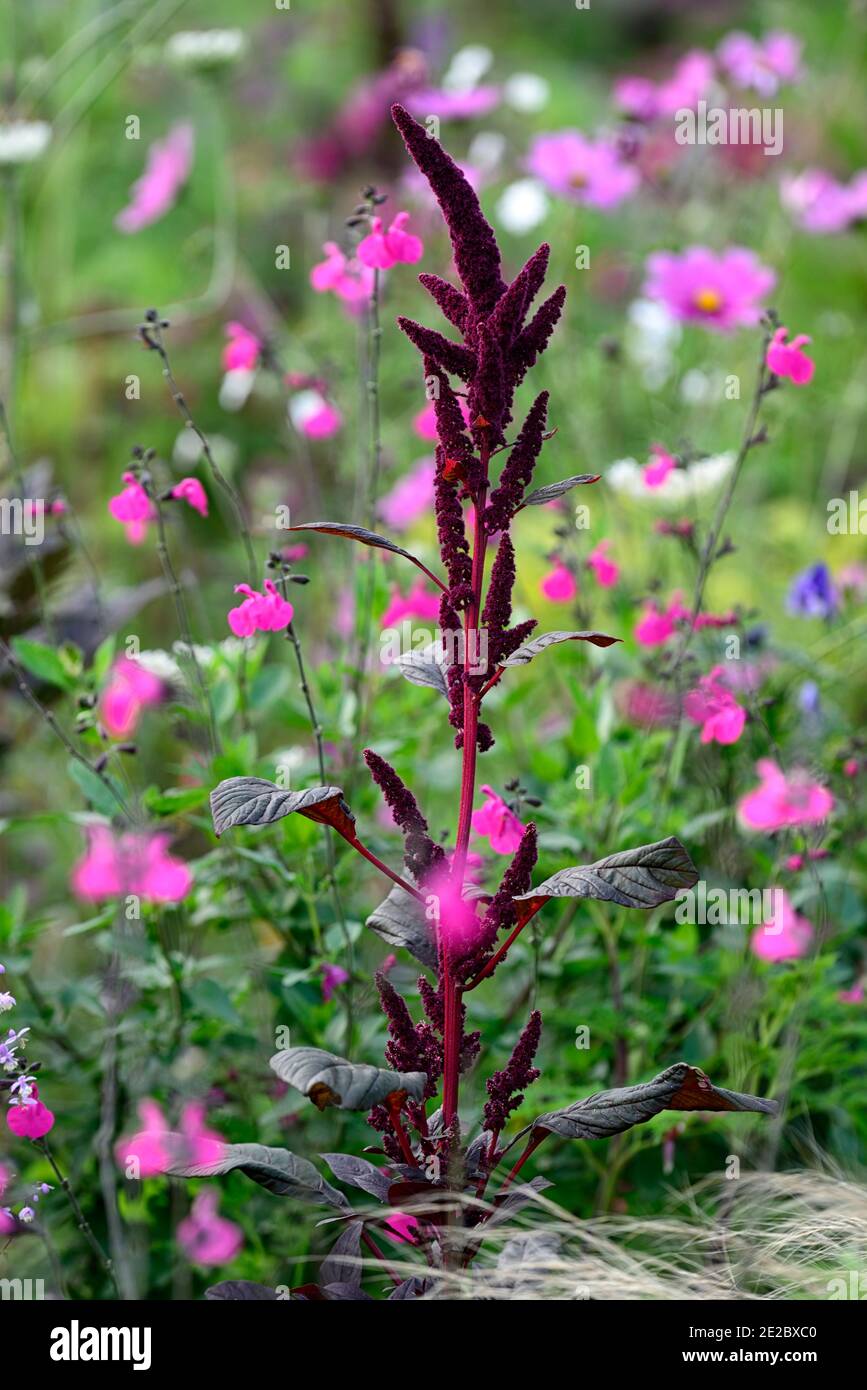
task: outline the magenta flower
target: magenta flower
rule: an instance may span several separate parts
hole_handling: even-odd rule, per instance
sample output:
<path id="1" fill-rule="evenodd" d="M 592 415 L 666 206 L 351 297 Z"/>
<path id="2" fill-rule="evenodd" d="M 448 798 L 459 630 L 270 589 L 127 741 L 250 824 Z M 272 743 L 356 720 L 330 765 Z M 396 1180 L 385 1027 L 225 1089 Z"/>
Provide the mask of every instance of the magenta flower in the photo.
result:
<path id="1" fill-rule="evenodd" d="M 780 889 L 775 892 L 776 905 L 771 921 L 759 925 L 752 934 L 750 944 L 752 952 L 763 960 L 774 962 L 800 958 L 808 952 L 814 935 L 812 924 L 796 912 L 785 890 Z"/>
<path id="2" fill-rule="evenodd" d="M 88 847 L 84 856 L 74 867 L 71 880 L 73 889 L 80 897 L 90 901 L 100 901 L 124 895 L 137 895 L 149 901 L 162 902 L 178 902 L 188 893 L 192 883 L 192 876 L 187 865 L 169 854 L 170 836 L 162 834 L 145 836 L 130 832 L 118 836 L 107 826 L 96 825 L 88 829 Z"/>
<path id="3" fill-rule="evenodd" d="M 611 544 L 609 540 L 603 538 L 587 557 L 586 562 L 587 566 L 593 569 L 598 583 L 602 588 L 613 587 L 618 581 L 620 573 L 619 566 L 607 554 Z"/>
<path id="4" fill-rule="evenodd" d="M 156 511 L 144 488 L 132 472 L 125 472 L 122 476 L 122 480 L 126 485 L 120 493 L 109 500 L 108 507 L 111 517 L 125 525 L 127 540 L 132 544 L 140 544 L 146 537 L 148 523 L 156 519 Z"/>
<path id="5" fill-rule="evenodd" d="M 771 760 L 763 759 L 757 763 L 761 784 L 739 802 L 738 811 L 739 820 L 747 828 L 772 832 L 783 828 L 817 823 L 825 819 L 834 807 L 834 799 L 829 791 L 803 771 L 796 770 L 787 775 Z"/>
<path id="6" fill-rule="evenodd" d="M 418 518 L 431 510 L 434 502 L 435 465 L 432 459 L 422 459 L 396 483 L 389 493 L 379 500 L 377 511 L 392 529 L 402 530 L 408 527 Z"/>
<path id="7" fill-rule="evenodd" d="M 766 355 L 766 365 L 771 372 L 778 376 L 789 377 L 795 385 L 809 384 L 813 377 L 815 366 L 814 361 L 803 352 L 803 346 L 811 342 L 811 338 L 803 334 L 798 335 L 787 344 L 788 328 L 780 327 L 775 331 Z"/>
<path id="8" fill-rule="evenodd" d="M 723 667 L 715 666 L 709 673 L 701 678 L 697 688 L 687 693 L 684 699 L 684 711 L 689 719 L 702 726 L 701 740 L 703 744 L 714 742 L 724 745 L 735 743 L 740 737 L 746 722 L 746 710 L 736 702 L 731 692 L 723 682 Z"/>
<path id="9" fill-rule="evenodd" d="M 365 266 L 386 271 L 399 263 L 413 264 L 420 260 L 424 252 L 423 243 L 419 237 L 405 230 L 410 214 L 404 210 L 397 214 L 387 231 L 383 231 L 382 218 L 374 217 L 371 222 L 371 231 L 359 244 L 356 251 L 357 258 Z"/>
<path id="10" fill-rule="evenodd" d="M 489 839 L 493 851 L 499 854 L 513 855 L 521 843 L 525 828 L 517 816 L 500 796 L 489 785 L 483 785 L 481 789 L 486 799 L 483 806 L 472 813 L 471 824 L 476 834 Z"/>
<path id="11" fill-rule="evenodd" d="M 416 434 L 421 438 L 427 441 L 435 442 L 439 440 L 437 425 L 436 404 L 431 400 L 414 418 L 413 427 Z M 465 424 L 469 425 L 469 412 L 465 396 L 458 396 L 457 400 L 458 406 Z"/>
<path id="12" fill-rule="evenodd" d="M 667 452 L 661 444 L 653 444 L 651 448 L 652 461 L 645 466 L 642 476 L 645 487 L 653 489 L 662 486 L 665 482 L 669 474 L 677 465 L 677 459 Z"/>
<path id="13" fill-rule="evenodd" d="M 293 619 L 294 607 L 280 595 L 272 581 L 265 580 L 264 593 L 254 590 L 247 584 L 235 585 L 235 592 L 246 595 L 244 601 L 238 606 L 229 610 L 227 620 L 232 632 L 239 637 L 251 637 L 256 631 L 267 632 L 284 630 Z"/>
<path id="14" fill-rule="evenodd" d="M 191 1214 L 179 1224 L 177 1232 L 178 1242 L 190 1262 L 202 1266 L 214 1266 L 229 1262 L 238 1254 L 243 1242 L 243 1232 L 238 1225 L 217 1215 L 218 1197 L 215 1191 L 207 1190 L 198 1194 L 193 1202 Z"/>
<path id="15" fill-rule="evenodd" d="M 350 977 L 348 972 L 341 966 L 330 963 L 323 963 L 320 967 L 322 974 L 321 986 L 323 999 L 326 1003 L 331 1001 L 337 989 L 346 983 Z"/>
<path id="16" fill-rule="evenodd" d="M 194 477 L 184 477 L 171 490 L 171 497 L 184 500 L 203 517 L 208 517 L 208 501 L 206 492 L 200 480 Z"/>
<path id="17" fill-rule="evenodd" d="M 865 1002 L 865 984 L 863 978 L 855 983 L 852 987 L 838 992 L 838 998 L 839 1002 L 847 1004 L 859 1004 Z"/>
<path id="18" fill-rule="evenodd" d="M 739 327 L 757 324 L 763 311 L 759 302 L 774 286 L 776 278 L 774 271 L 761 265 L 754 252 L 733 246 L 719 255 L 703 247 L 690 247 L 682 254 L 659 252 L 647 257 L 648 276 L 642 292 L 649 298 L 662 301 L 675 319 L 700 323 L 716 331 L 729 332 Z"/>
<path id="19" fill-rule="evenodd" d="M 538 136 L 531 147 L 528 159 L 530 171 L 541 180 L 556 194 L 567 199 L 605 210 L 613 208 L 637 191 L 641 178 L 634 167 L 624 162 L 615 146 L 603 139 L 590 140 L 577 130 L 566 130 L 561 132 Z"/>
<path id="20" fill-rule="evenodd" d="M 383 1234 L 396 1243 L 416 1243 L 416 1236 L 420 1231 L 420 1225 L 416 1217 L 404 1212 L 397 1211 L 389 1214 L 387 1218 L 387 1223 L 383 1228 Z"/>
<path id="21" fill-rule="evenodd" d="M 115 738 L 126 739 L 134 733 L 143 709 L 160 701 L 164 693 L 163 682 L 132 659 L 122 656 L 115 661 L 107 684 L 100 698 L 100 717 L 109 734 Z"/>
<path id="22" fill-rule="evenodd" d="M 782 83 L 797 81 L 802 75 L 800 65 L 802 44 L 794 35 L 781 31 L 770 31 L 762 41 L 742 32 L 736 31 L 726 36 L 717 49 L 720 63 L 729 77 L 741 87 L 754 89 L 765 97 L 773 97 Z"/>
<path id="23" fill-rule="evenodd" d="M 121 1168 L 127 1169 L 132 1159 L 136 1164 L 136 1176 L 143 1178 L 159 1175 L 175 1163 L 205 1165 L 217 1161 L 222 1150 L 223 1141 L 220 1135 L 208 1129 L 204 1122 L 204 1106 L 198 1102 L 190 1102 L 183 1107 L 180 1124 L 180 1148 L 177 1135 L 170 1130 L 161 1107 L 155 1100 L 146 1097 L 137 1107 L 143 1128 L 130 1136 L 119 1140 L 115 1148 L 115 1158 Z"/>
<path id="24" fill-rule="evenodd" d="M 13 1086 L 13 1093 L 7 1113 L 7 1126 L 18 1137 L 33 1140 L 43 1138 L 55 1125 L 55 1116 L 38 1098 L 38 1087 L 30 1080 L 21 1077 Z"/>
<path id="25" fill-rule="evenodd" d="M 558 561 L 553 568 L 540 582 L 540 588 L 543 596 L 551 602 L 564 603 L 572 601 L 577 596 L 578 586 L 575 577 L 565 565 Z"/>
<path id="26" fill-rule="evenodd" d="M 661 609 L 654 600 L 648 600 L 643 607 L 641 617 L 634 631 L 635 637 L 639 644 L 648 647 L 655 647 L 669 640 L 675 631 L 677 622 L 691 615 L 683 605 L 680 593 L 674 595 L 665 609 Z"/>
<path id="27" fill-rule="evenodd" d="M 674 115 L 681 109 L 694 108 L 699 100 L 707 94 L 714 78 L 714 64 L 712 56 L 702 50 L 692 50 L 680 60 L 669 79 L 659 84 L 641 76 L 626 76 L 615 81 L 613 92 L 614 101 L 626 114 L 637 120 L 646 121 Z"/>
<path id="28" fill-rule="evenodd" d="M 407 594 L 403 596 L 396 586 L 392 586 L 389 604 L 381 619 L 381 625 L 383 629 L 394 627 L 404 620 L 415 618 L 426 621 L 437 622 L 441 605 L 438 596 L 430 592 L 423 579 L 419 579 Z"/>
<path id="29" fill-rule="evenodd" d="M 423 120 L 430 112 L 435 112 L 440 120 L 465 120 L 481 118 L 497 107 L 501 98 L 500 88 L 492 85 L 480 85 L 461 90 L 429 89 L 410 96 L 406 102 L 407 109 Z"/>
<path id="30" fill-rule="evenodd" d="M 451 955 L 460 956 L 465 954 L 476 946 L 481 926 L 472 902 L 463 897 L 458 884 L 452 877 L 449 867 L 442 865 L 426 876 L 425 891 L 427 901 L 426 914 L 435 925 L 437 940 L 445 942 Z"/>
<path id="31" fill-rule="evenodd" d="M 369 301 L 374 285 L 374 272 L 355 258 L 347 258 L 335 242 L 326 242 L 323 246 L 327 259 L 316 265 L 310 273 L 310 284 L 317 293 L 333 292 L 351 312 L 356 313 Z"/>
<path id="32" fill-rule="evenodd" d="M 293 426 L 310 439 L 324 439 L 332 436 L 339 431 L 343 423 L 341 413 L 322 393 L 318 388 L 311 388 L 299 392 L 290 399 L 289 412 Z"/>
<path id="33" fill-rule="evenodd" d="M 781 202 L 804 230 L 814 234 L 831 234 L 846 230 L 851 224 L 867 217 L 867 169 L 855 174 L 848 185 L 840 182 L 825 170 L 813 168 L 804 171 L 798 176 L 782 178 L 780 185 Z"/>
<path id="34" fill-rule="evenodd" d="M 179 191 L 188 179 L 192 163 L 194 143 L 193 127 L 184 122 L 173 127 L 163 141 L 154 142 L 148 151 L 145 172 L 132 186 L 130 202 L 115 218 L 115 226 L 124 233 L 135 233 L 163 217 L 175 203 Z"/>
<path id="35" fill-rule="evenodd" d="M 228 341 L 222 352 L 222 366 L 226 372 L 238 371 L 251 372 L 257 367 L 262 349 L 262 344 L 259 338 L 242 324 L 236 321 L 225 324 L 225 331 Z"/>

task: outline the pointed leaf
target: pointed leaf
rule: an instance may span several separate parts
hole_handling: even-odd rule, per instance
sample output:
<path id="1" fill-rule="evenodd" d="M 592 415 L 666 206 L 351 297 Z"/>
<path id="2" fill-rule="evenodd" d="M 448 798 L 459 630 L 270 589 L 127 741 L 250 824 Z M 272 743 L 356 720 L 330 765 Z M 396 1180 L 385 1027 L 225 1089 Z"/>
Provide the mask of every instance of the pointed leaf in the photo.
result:
<path id="1" fill-rule="evenodd" d="M 413 1300 L 423 1296 L 427 1288 L 427 1280 L 414 1275 L 395 1287 L 389 1295 L 387 1301 L 394 1301 Z"/>
<path id="2" fill-rule="evenodd" d="M 529 1127 L 533 1132 L 544 1131 L 575 1139 L 591 1139 L 606 1138 L 648 1121 L 663 1110 L 688 1110 L 777 1113 L 779 1106 L 777 1102 L 716 1087 L 701 1070 L 684 1063 L 677 1063 L 648 1082 L 598 1093 L 563 1109 L 543 1114 Z"/>
<path id="3" fill-rule="evenodd" d="M 327 1163 L 336 1178 L 346 1184 L 364 1191 L 383 1203 L 387 1201 L 391 1180 L 387 1174 L 368 1161 L 354 1155 L 341 1153 L 324 1153 L 319 1156 Z"/>
<path id="4" fill-rule="evenodd" d="M 395 885 L 384 900 L 366 921 L 366 925 L 374 931 L 391 947 L 403 947 L 425 966 L 436 968 L 438 961 L 438 952 L 434 936 L 422 905 L 399 885 Z"/>
<path id="5" fill-rule="evenodd" d="M 341 1232 L 328 1255 L 322 1263 L 319 1276 L 319 1283 L 324 1287 L 335 1284 L 344 1284 L 358 1288 L 361 1281 L 361 1256 L 360 1247 L 362 1224 L 357 1221 L 348 1224 Z"/>
<path id="6" fill-rule="evenodd" d="M 409 560 L 432 580 L 444 593 L 447 586 L 415 556 L 385 537 L 359 526 L 346 523 L 332 522 L 311 522 L 285 528 L 291 531 L 309 531 L 335 535 L 355 540 L 364 545 L 389 551 Z"/>
<path id="7" fill-rule="evenodd" d="M 558 498 L 578 485 L 595 483 L 600 480 L 601 475 L 580 474 L 572 476 L 563 480 L 536 489 L 522 500 L 519 510 L 527 506 L 539 506 Z"/>
<path id="8" fill-rule="evenodd" d="M 448 699 L 447 674 L 449 667 L 442 659 L 442 644 L 437 640 L 422 648 L 405 653 L 398 657 L 394 663 L 406 679 L 414 685 L 432 688 Z"/>
<path id="9" fill-rule="evenodd" d="M 665 840 L 619 852 L 588 865 L 571 867 L 559 871 L 529 892 L 515 897 L 512 901 L 522 904 L 518 914 L 524 920 L 533 915 L 545 901 L 556 897 L 588 898 L 615 903 L 625 907 L 650 909 L 674 898 L 681 889 L 692 887 L 698 880 L 698 874 L 686 849 L 675 836 Z"/>
<path id="10" fill-rule="evenodd" d="M 550 631 L 533 637 L 519 647 L 501 663 L 505 668 L 526 664 L 549 646 L 569 641 L 585 641 L 600 647 L 607 647 L 623 640 L 597 631 Z"/>
<path id="11" fill-rule="evenodd" d="M 276 1053 L 270 1060 L 271 1067 L 283 1080 L 303 1093 L 321 1110 L 331 1105 L 350 1110 L 365 1110 L 384 1101 L 391 1093 L 403 1091 L 417 1101 L 421 1098 L 427 1082 L 426 1074 L 419 1072 L 404 1073 L 388 1071 L 368 1064 L 354 1064 L 324 1050 L 310 1047 L 297 1047 Z"/>
<path id="12" fill-rule="evenodd" d="M 218 837 L 227 829 L 242 825 L 267 825 L 293 812 L 297 812 L 316 822 L 331 825 L 346 837 L 353 838 L 355 821 L 344 799 L 342 789 L 333 786 L 315 787 L 293 792 L 261 778 L 239 776 L 222 781 L 209 795 L 215 831 Z"/>
<path id="13" fill-rule="evenodd" d="M 274 1288 L 246 1280 L 228 1280 L 212 1286 L 205 1290 L 204 1298 L 209 1301 L 289 1301 L 280 1297 Z"/>
<path id="14" fill-rule="evenodd" d="M 309 1204 L 322 1204 L 345 1209 L 347 1205 L 345 1197 L 325 1180 L 309 1161 L 281 1148 L 272 1148 L 255 1143 L 220 1144 L 220 1151 L 211 1161 L 204 1163 L 188 1163 L 180 1160 L 164 1170 L 166 1175 L 178 1177 L 213 1177 L 237 1170 L 277 1195 L 288 1196 Z M 186 1143 L 183 1135 L 165 1135 L 166 1146 L 181 1153 Z"/>

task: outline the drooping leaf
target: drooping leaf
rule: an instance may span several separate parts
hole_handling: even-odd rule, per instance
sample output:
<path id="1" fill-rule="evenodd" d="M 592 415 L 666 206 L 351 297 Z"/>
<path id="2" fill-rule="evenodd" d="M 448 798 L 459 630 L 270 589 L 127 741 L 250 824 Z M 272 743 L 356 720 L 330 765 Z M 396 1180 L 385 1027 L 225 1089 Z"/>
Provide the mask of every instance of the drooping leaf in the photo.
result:
<path id="1" fill-rule="evenodd" d="M 588 865 L 575 866 L 561 870 L 527 893 L 515 897 L 513 901 L 519 904 L 519 919 L 528 920 L 546 900 L 559 897 L 588 898 L 615 903 L 625 907 L 650 909 L 674 898 L 681 889 L 690 888 L 698 881 L 698 874 L 686 849 L 675 836 L 662 841 L 619 852 Z"/>
<path id="2" fill-rule="evenodd" d="M 337 1153 L 324 1153 L 319 1155 L 328 1165 L 335 1177 L 346 1184 L 359 1189 L 383 1202 L 387 1201 L 391 1180 L 387 1174 L 366 1160 L 351 1154 Z"/>
<path id="3" fill-rule="evenodd" d="M 572 476 L 552 484 L 547 485 L 534 490 L 522 500 L 519 510 L 527 506 L 534 506 L 543 505 L 562 496 L 576 486 L 584 484 L 591 484 L 600 480 L 601 475 L 580 474 Z"/>
<path id="4" fill-rule="evenodd" d="M 272 1148 L 255 1143 L 223 1144 L 217 1156 L 208 1163 L 189 1163 L 180 1159 L 165 1170 L 167 1176 L 184 1177 L 213 1177 L 237 1170 L 277 1195 L 288 1196 L 309 1204 L 322 1204 L 344 1209 L 347 1205 L 345 1197 L 325 1180 L 309 1161 L 281 1148 Z M 186 1143 L 183 1135 L 164 1135 L 164 1141 L 169 1150 L 183 1153 Z"/>
<path id="5" fill-rule="evenodd" d="M 319 1277 L 320 1284 L 324 1287 L 338 1283 L 358 1287 L 361 1281 L 361 1256 L 360 1247 L 362 1224 L 355 1220 L 344 1227 L 321 1266 Z"/>
<path id="6" fill-rule="evenodd" d="M 312 531 L 318 533 L 329 534 L 351 539 L 370 547 L 383 549 L 407 559 L 430 578 L 441 590 L 446 591 L 446 585 L 413 554 L 402 548 L 388 538 L 359 526 L 341 522 L 309 522 L 286 528 L 291 531 Z"/>
<path id="7" fill-rule="evenodd" d="M 315 787 L 293 792 L 262 778 L 239 776 L 222 781 L 209 795 L 215 832 L 219 837 L 227 829 L 242 825 L 268 825 L 289 814 L 297 812 L 316 822 L 331 825 L 346 837 L 353 837 L 355 821 L 344 799 L 342 789 L 333 786 Z"/>
<path id="8" fill-rule="evenodd" d="M 438 658 L 437 653 L 441 646 L 439 642 L 433 642 L 422 648 L 405 653 L 398 657 L 394 663 L 406 679 L 415 685 L 434 689 L 448 699 L 447 675 L 448 665 Z"/>
<path id="9" fill-rule="evenodd" d="M 585 641 L 600 647 L 607 647 L 623 640 L 597 631 L 561 631 L 557 630 L 540 634 L 531 638 L 502 662 L 503 667 L 511 667 L 526 664 L 549 646 L 569 641 Z"/>
<path id="10" fill-rule="evenodd" d="M 646 1122 L 664 1110 L 688 1110 L 777 1113 L 779 1107 L 777 1102 L 716 1087 L 701 1070 L 684 1063 L 676 1063 L 648 1082 L 598 1093 L 565 1108 L 542 1115 L 529 1127 L 533 1132 L 546 1131 L 574 1139 L 596 1139 L 607 1138 Z"/>
<path id="11" fill-rule="evenodd" d="M 274 1288 L 248 1280 L 228 1280 L 212 1286 L 205 1290 L 205 1299 L 211 1301 L 290 1301 L 278 1295 Z"/>
<path id="12" fill-rule="evenodd" d="M 280 1078 L 303 1093 L 321 1110 L 329 1106 L 353 1110 L 365 1110 L 380 1103 L 393 1093 L 402 1091 L 415 1100 L 421 1099 L 427 1080 L 426 1074 L 419 1072 L 402 1073 L 389 1071 L 367 1064 L 354 1064 L 322 1049 L 307 1047 L 297 1047 L 279 1052 L 270 1059 L 270 1065 Z"/>
<path id="13" fill-rule="evenodd" d="M 395 885 L 384 900 L 367 919 L 366 925 L 374 931 L 391 947 L 401 947 L 407 950 L 423 964 L 431 968 L 436 968 L 438 960 L 437 948 L 430 922 L 426 918 L 423 906 L 399 885 Z"/>

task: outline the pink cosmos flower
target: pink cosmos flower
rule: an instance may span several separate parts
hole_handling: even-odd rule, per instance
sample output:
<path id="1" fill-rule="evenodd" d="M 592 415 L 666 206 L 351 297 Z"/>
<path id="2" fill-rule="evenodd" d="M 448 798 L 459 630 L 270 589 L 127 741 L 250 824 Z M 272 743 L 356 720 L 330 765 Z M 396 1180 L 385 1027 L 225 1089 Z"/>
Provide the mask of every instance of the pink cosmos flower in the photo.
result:
<path id="1" fill-rule="evenodd" d="M 333 292 L 346 306 L 350 312 L 357 313 L 370 299 L 374 282 L 374 273 L 371 267 L 363 265 L 357 258 L 347 258 L 335 242 L 326 242 L 323 246 L 327 259 L 316 265 L 310 273 L 310 284 L 317 293 Z"/>
<path id="2" fill-rule="evenodd" d="M 814 234 L 832 234 L 846 230 L 851 224 L 867 217 L 867 170 L 858 171 L 847 185 L 840 182 L 827 171 L 811 167 L 797 176 L 780 179 L 780 195 L 782 204 L 792 214 L 803 229 Z"/>
<path id="3" fill-rule="evenodd" d="M 626 76 L 615 81 L 613 92 L 614 101 L 623 112 L 637 120 L 648 121 L 671 115 L 684 108 L 694 108 L 699 100 L 707 94 L 714 77 L 714 64 L 711 55 L 701 50 L 692 50 L 680 60 L 669 79 L 661 83 L 639 76 Z"/>
<path id="4" fill-rule="evenodd" d="M 122 656 L 115 661 L 107 684 L 100 698 L 100 717 L 109 734 L 115 738 L 129 738 L 134 732 L 143 709 L 160 701 L 164 692 L 163 683 L 153 674 L 129 658 Z"/>
<path id="5" fill-rule="evenodd" d="M 402 595 L 397 586 L 392 586 L 389 604 L 381 620 L 381 627 L 385 629 L 395 627 L 405 619 L 416 618 L 427 621 L 437 621 L 439 613 L 439 599 L 437 595 L 430 592 L 423 579 L 419 579 L 407 595 Z"/>
<path id="6" fill-rule="evenodd" d="M 256 631 L 269 632 L 285 629 L 293 619 L 294 607 L 279 594 L 272 580 L 265 580 L 264 593 L 255 590 L 246 584 L 235 585 L 235 592 L 247 596 L 240 605 L 228 611 L 227 620 L 232 631 L 236 636 L 244 638 L 252 636 Z"/>
<path id="7" fill-rule="evenodd" d="M 160 219 L 174 205 L 179 191 L 188 179 L 192 163 L 194 143 L 193 126 L 184 122 L 173 127 L 163 141 L 157 141 L 149 147 L 144 174 L 132 185 L 130 203 L 115 217 L 115 226 L 124 233 L 134 233 Z"/>
<path id="8" fill-rule="evenodd" d="M 432 459 L 422 459 L 379 501 L 377 511 L 391 529 L 401 530 L 411 525 L 416 519 L 432 510 L 434 499 L 435 466 Z"/>
<path id="9" fill-rule="evenodd" d="M 322 393 L 318 388 L 311 388 L 299 392 L 290 399 L 289 408 L 290 417 L 295 428 L 310 439 L 324 439 L 332 436 L 339 431 L 343 423 L 341 413 Z"/>
<path id="10" fill-rule="evenodd" d="M 543 596 L 551 602 L 560 603 L 566 603 L 574 599 L 578 591 L 577 580 L 571 571 L 561 562 L 557 562 L 554 567 L 541 581 L 540 586 Z"/>
<path id="11" fill-rule="evenodd" d="M 703 247 L 690 247 L 682 254 L 663 252 L 651 254 L 647 260 L 648 275 L 643 292 L 649 298 L 662 301 L 675 319 L 700 323 L 716 331 L 729 332 L 739 327 L 757 323 L 763 311 L 759 302 L 774 286 L 776 279 L 774 271 L 761 265 L 754 252 L 734 246 L 719 255 Z"/>
<path id="12" fill-rule="evenodd" d="M 746 710 L 738 704 L 722 679 L 725 670 L 720 666 L 715 666 L 709 673 L 701 678 L 697 688 L 687 693 L 684 699 L 684 709 L 689 719 L 702 726 L 701 740 L 703 744 L 714 742 L 724 745 L 735 743 L 740 737 L 746 722 Z"/>
<path id="13" fill-rule="evenodd" d="M 243 1243 L 243 1231 L 238 1225 L 218 1216 L 218 1194 L 211 1189 L 198 1194 L 192 1205 L 191 1214 L 179 1224 L 177 1232 L 178 1242 L 190 1262 L 202 1266 L 214 1266 L 230 1262 L 238 1253 Z"/>
<path id="14" fill-rule="evenodd" d="M 747 828 L 772 832 L 782 828 L 816 823 L 825 819 L 833 809 L 834 797 L 824 786 L 810 778 L 806 772 L 797 769 L 787 776 L 772 760 L 764 759 L 756 764 L 761 780 L 759 786 L 741 800 L 738 807 L 738 815 L 741 822 Z"/>
<path id="15" fill-rule="evenodd" d="M 803 334 L 797 335 L 787 345 L 788 329 L 780 326 L 775 332 L 766 354 L 766 365 L 771 372 L 778 376 L 789 377 L 795 385 L 809 384 L 814 374 L 815 364 L 802 350 L 804 345 L 811 342 L 811 338 Z"/>
<path id="16" fill-rule="evenodd" d="M 765 97 L 773 96 L 782 83 L 796 81 L 801 77 L 800 61 L 802 44 L 794 35 L 781 31 L 770 31 L 762 41 L 742 32 L 737 31 L 725 36 L 717 51 L 721 65 L 731 79 L 741 87 L 754 89 Z"/>
<path id="17" fill-rule="evenodd" d="M 412 95 L 406 102 L 407 108 L 421 120 L 434 111 L 440 120 L 465 120 L 481 118 L 497 107 L 501 98 L 500 88 L 492 85 L 481 85 L 462 90 L 429 89 Z"/>
<path id="18" fill-rule="evenodd" d="M 611 544 L 610 540 L 602 539 L 586 558 L 586 565 L 594 570 L 596 579 L 600 586 L 605 588 L 614 586 L 618 581 L 620 573 L 619 566 L 607 554 Z"/>
<path id="19" fill-rule="evenodd" d="M 773 916 L 769 922 L 759 925 L 752 934 L 750 944 L 752 952 L 763 960 L 774 962 L 800 958 L 807 953 L 814 936 L 813 928 L 810 922 L 795 911 L 785 890 L 779 889 L 775 893 L 776 904 Z"/>
<path id="20" fill-rule="evenodd" d="M 525 827 L 508 805 L 490 786 L 485 785 L 480 789 L 486 799 L 482 807 L 472 812 L 471 824 L 475 833 L 489 839 L 493 851 L 499 854 L 514 854 L 518 847 Z"/>
<path id="21" fill-rule="evenodd" d="M 323 999 L 326 1003 L 331 1001 L 337 989 L 349 980 L 349 973 L 341 966 L 330 963 L 323 963 L 320 968 L 322 973 L 322 981 L 321 986 Z"/>
<path id="22" fill-rule="evenodd" d="M 419 237 L 405 230 L 410 214 L 404 210 L 397 214 L 387 231 L 383 231 L 382 218 L 374 217 L 371 222 L 371 231 L 359 244 L 356 251 L 357 258 L 363 265 L 376 269 L 387 270 L 399 263 L 413 264 L 420 260 L 424 252 L 423 243 Z"/>
<path id="23" fill-rule="evenodd" d="M 556 133 L 538 136 L 531 147 L 528 158 L 529 170 L 557 195 L 574 201 L 605 210 L 613 208 L 637 191 L 641 177 L 634 167 L 624 162 L 614 144 L 601 139 L 593 142 L 577 130 L 566 130 Z"/>
<path id="24" fill-rule="evenodd" d="M 257 367 L 262 349 L 262 343 L 254 333 L 239 322 L 233 321 L 225 324 L 225 331 L 228 341 L 222 352 L 222 367 L 227 372 L 237 371 L 252 372 Z"/>
<path id="25" fill-rule="evenodd" d="M 131 471 L 123 472 L 122 480 L 126 485 L 120 493 L 109 500 L 108 509 L 111 516 L 125 526 L 127 539 L 131 544 L 138 545 L 146 538 L 148 523 L 156 519 L 156 510 L 142 485 Z"/>
<path id="26" fill-rule="evenodd" d="M 124 895 L 138 895 L 149 901 L 166 902 L 180 901 L 188 893 L 192 883 L 192 876 L 187 865 L 169 854 L 170 836 L 161 834 L 146 837 L 130 831 L 118 836 L 107 826 L 89 826 L 87 851 L 74 867 L 71 880 L 73 889 L 80 897 L 90 901 L 100 901 Z"/>
<path id="27" fill-rule="evenodd" d="M 677 465 L 677 459 L 665 450 L 664 446 L 660 444 L 653 444 L 651 448 L 652 461 L 645 466 L 642 476 L 645 487 L 653 489 L 662 486 L 670 473 Z"/>
<path id="28" fill-rule="evenodd" d="M 20 1085 L 7 1110 L 7 1126 L 16 1137 L 34 1140 L 44 1137 L 55 1125 L 55 1115 L 38 1099 L 38 1087 L 28 1081 L 25 1085 Z"/>
<path id="29" fill-rule="evenodd" d="M 839 1002 L 849 1004 L 857 1004 L 865 1002 L 865 984 L 863 978 L 854 984 L 851 988 L 839 991 L 837 995 Z"/>

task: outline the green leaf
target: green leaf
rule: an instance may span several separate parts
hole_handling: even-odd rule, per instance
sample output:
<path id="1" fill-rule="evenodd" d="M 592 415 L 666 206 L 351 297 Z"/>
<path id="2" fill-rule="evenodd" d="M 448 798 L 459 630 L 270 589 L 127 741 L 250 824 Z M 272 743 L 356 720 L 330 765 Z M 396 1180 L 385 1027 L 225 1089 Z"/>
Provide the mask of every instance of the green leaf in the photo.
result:
<path id="1" fill-rule="evenodd" d="M 122 790 L 115 780 L 109 776 L 106 781 L 117 790 L 117 797 L 113 796 L 110 789 L 92 768 L 88 767 L 74 759 L 70 759 L 67 766 L 69 775 L 95 810 L 108 817 L 116 815 L 122 803 Z"/>
<path id="2" fill-rule="evenodd" d="M 30 674 L 63 690 L 72 690 L 75 685 L 75 679 L 61 655 L 56 649 L 45 644 L 29 639 L 17 637 L 12 639 L 12 645 L 17 658 Z"/>
<path id="3" fill-rule="evenodd" d="M 153 814 L 165 816 L 179 814 L 196 807 L 205 802 L 208 794 L 205 785 L 196 787 L 174 787 L 162 791 L 155 787 L 148 788 L 142 798 L 145 808 Z"/>

